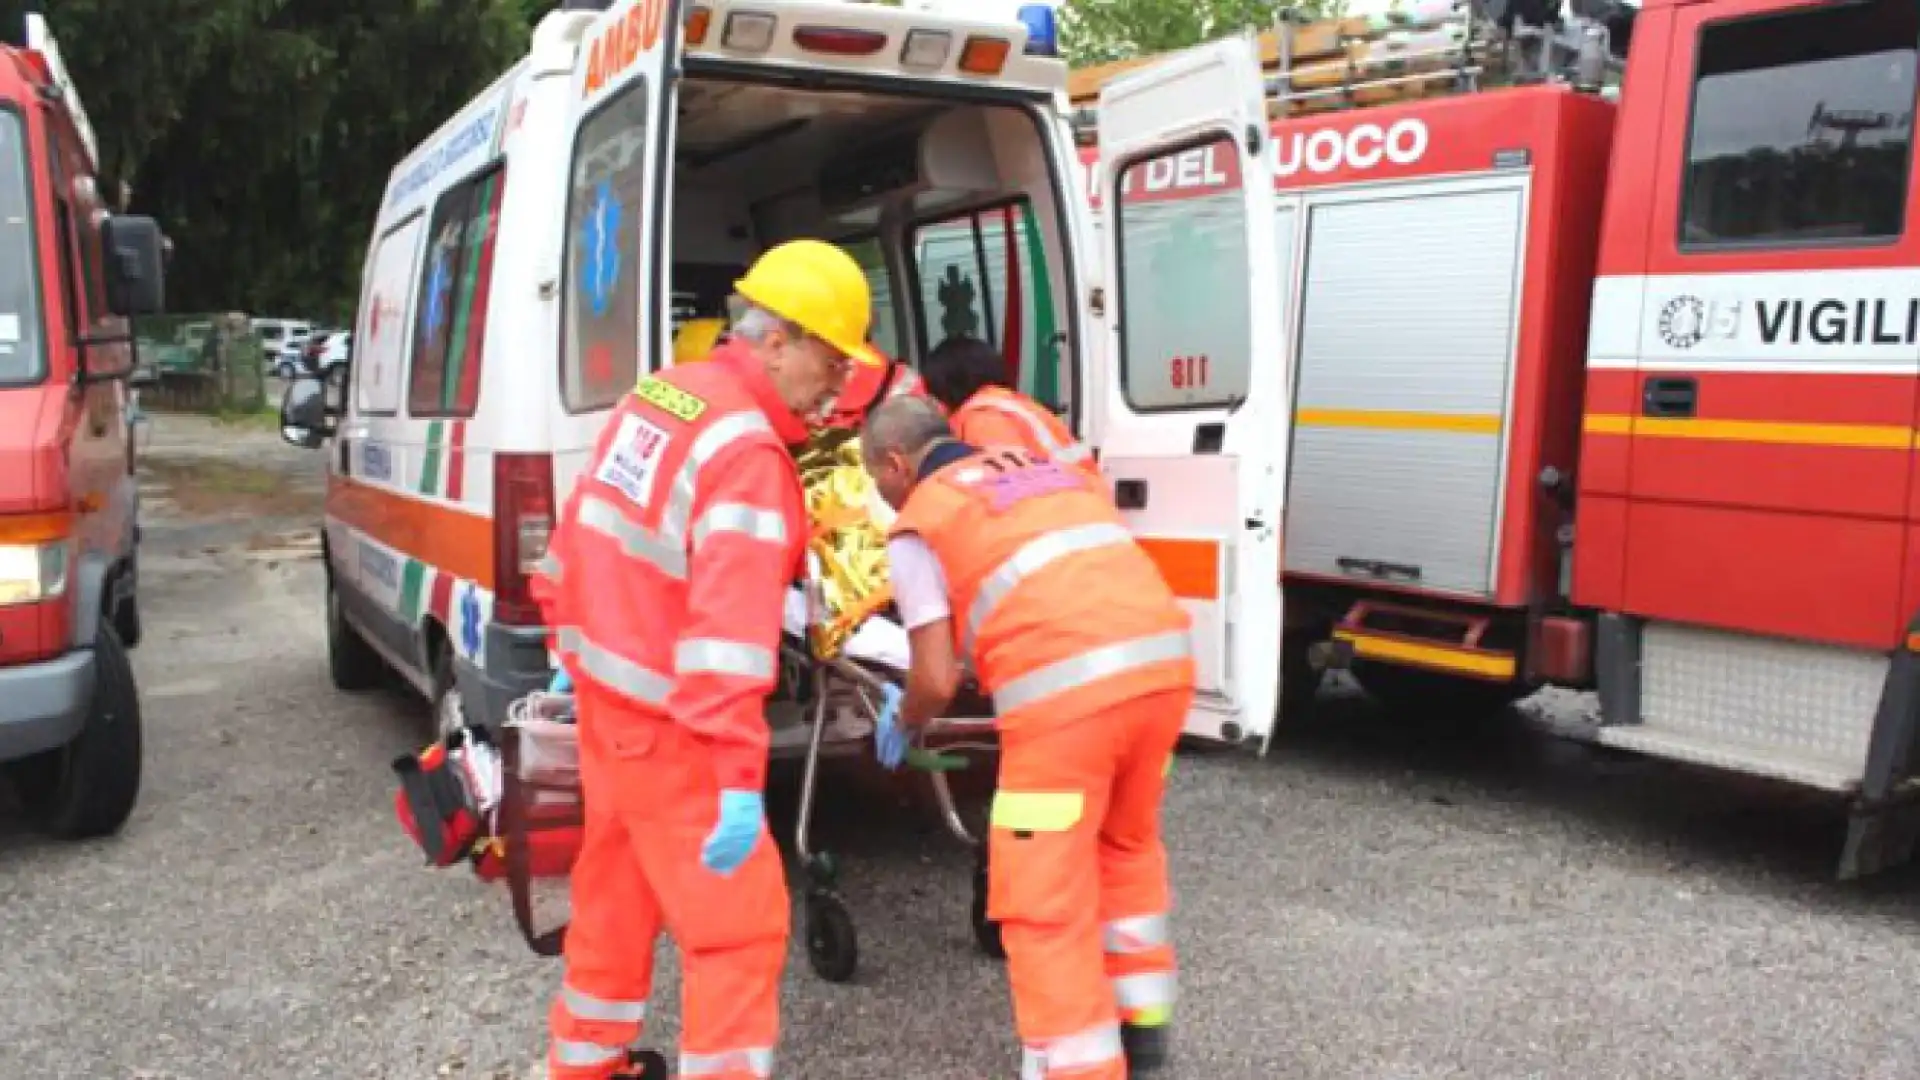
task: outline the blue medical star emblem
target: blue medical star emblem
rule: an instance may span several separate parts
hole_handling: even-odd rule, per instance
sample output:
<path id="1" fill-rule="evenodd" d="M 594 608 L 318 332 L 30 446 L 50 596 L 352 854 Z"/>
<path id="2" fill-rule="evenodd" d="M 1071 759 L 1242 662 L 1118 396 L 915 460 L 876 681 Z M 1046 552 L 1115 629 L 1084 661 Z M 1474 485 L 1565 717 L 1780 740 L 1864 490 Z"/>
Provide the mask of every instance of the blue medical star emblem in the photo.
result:
<path id="1" fill-rule="evenodd" d="M 462 643 L 469 656 L 478 656 L 481 646 L 481 611 L 475 592 L 470 588 L 463 592 L 460 604 L 460 630 Z"/>
<path id="2" fill-rule="evenodd" d="M 442 249 L 435 256 L 428 283 L 428 298 L 427 321 L 429 336 L 437 336 L 447 315 L 447 293 L 450 285 L 447 253 Z"/>
<path id="3" fill-rule="evenodd" d="M 595 190 L 593 202 L 581 227 L 580 243 L 583 255 L 582 282 L 596 318 L 604 316 L 611 302 L 620 273 L 620 256 L 617 245 L 617 236 L 622 217 L 622 208 L 609 180 L 602 180 Z"/>

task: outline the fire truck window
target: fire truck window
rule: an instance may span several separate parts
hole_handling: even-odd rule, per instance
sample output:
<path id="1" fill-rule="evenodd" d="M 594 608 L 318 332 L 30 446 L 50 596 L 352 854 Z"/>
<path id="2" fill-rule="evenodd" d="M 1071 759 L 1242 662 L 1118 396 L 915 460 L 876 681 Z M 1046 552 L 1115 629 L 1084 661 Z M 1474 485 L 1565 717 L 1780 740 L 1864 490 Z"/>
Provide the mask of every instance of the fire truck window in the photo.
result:
<path id="1" fill-rule="evenodd" d="M 1247 231 L 1235 145 L 1224 140 L 1134 163 L 1121 172 L 1119 198 L 1111 189 L 1102 193 L 1104 203 L 1117 207 L 1122 391 L 1130 407 L 1141 412 L 1219 406 L 1246 397 L 1250 384 L 1251 284 L 1248 277 Z"/>
<path id="2" fill-rule="evenodd" d="M 1871 3 L 1826 6 L 1710 25 L 1701 34 L 1679 240 L 1682 249 L 1735 245 L 1780 246 L 1889 240 L 1902 234 L 1913 128 L 1920 12 L 1910 0 L 1880 0 Z"/>
<path id="3" fill-rule="evenodd" d="M 1056 410 L 1065 405 L 1057 344 L 1058 330 L 1050 275 L 1041 241 L 1039 223 L 1028 200 L 1021 198 L 1011 203 L 919 224 L 911 240 L 919 292 L 917 303 L 930 351 L 952 336 L 975 337 L 997 347 L 1008 360 L 1011 385 L 1028 396 Z"/>
<path id="4" fill-rule="evenodd" d="M 0 109 L 0 386 L 38 381 L 46 375 L 45 357 L 41 344 L 41 321 L 35 261 L 34 224 L 27 180 L 24 126 L 16 112 Z"/>
<path id="5" fill-rule="evenodd" d="M 649 134 L 647 84 L 638 80 L 602 106 L 580 129 L 571 174 L 564 279 L 561 386 L 566 408 L 575 413 L 611 408 L 635 384 L 639 367 L 639 320 L 643 273 L 639 218 L 645 211 L 645 151 Z"/>
<path id="6" fill-rule="evenodd" d="M 496 167 L 447 191 L 438 201 L 427 233 L 427 250 L 416 295 L 414 346 L 408 393 L 409 414 L 424 417 L 471 417 L 475 412 L 479 395 L 484 336 L 505 171 Z"/>
<path id="7" fill-rule="evenodd" d="M 894 298 L 894 285 L 885 260 L 882 245 L 877 237 L 870 237 L 843 245 L 860 266 L 868 282 L 872 300 L 871 329 L 870 335 L 873 345 L 890 358 L 901 358 L 902 354 L 898 323 L 898 310 Z"/>

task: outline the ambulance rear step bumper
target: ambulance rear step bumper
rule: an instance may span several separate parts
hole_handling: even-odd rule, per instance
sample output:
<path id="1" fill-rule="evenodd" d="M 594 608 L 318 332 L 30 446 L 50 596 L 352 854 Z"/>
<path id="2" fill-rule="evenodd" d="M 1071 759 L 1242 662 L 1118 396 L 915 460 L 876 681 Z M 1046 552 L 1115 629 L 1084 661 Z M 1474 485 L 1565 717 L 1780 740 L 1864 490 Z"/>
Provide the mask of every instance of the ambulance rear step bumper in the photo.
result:
<path id="1" fill-rule="evenodd" d="M 1332 633 L 1339 665 L 1355 659 L 1421 669 L 1458 677 L 1498 683 L 1513 682 L 1520 670 L 1518 657 L 1513 651 L 1486 647 L 1486 640 L 1494 619 L 1488 614 L 1445 611 L 1399 604 L 1370 598 L 1354 603 Z"/>

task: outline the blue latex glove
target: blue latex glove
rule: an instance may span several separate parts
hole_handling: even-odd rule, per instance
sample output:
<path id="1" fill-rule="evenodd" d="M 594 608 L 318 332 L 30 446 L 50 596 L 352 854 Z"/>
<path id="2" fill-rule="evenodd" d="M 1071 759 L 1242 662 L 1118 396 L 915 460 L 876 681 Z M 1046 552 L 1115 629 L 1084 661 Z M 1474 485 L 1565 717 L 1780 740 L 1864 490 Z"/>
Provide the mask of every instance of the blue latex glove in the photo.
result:
<path id="1" fill-rule="evenodd" d="M 566 694 L 572 692 L 573 686 L 569 675 L 564 667 L 557 667 L 549 688 L 549 692 L 557 694 Z"/>
<path id="2" fill-rule="evenodd" d="M 883 689 L 882 693 L 885 703 L 877 718 L 874 736 L 876 755 L 880 763 L 888 769 L 897 769 L 905 757 L 911 740 L 909 732 L 899 722 L 898 712 L 905 694 L 898 688 L 888 683 Z"/>
<path id="3" fill-rule="evenodd" d="M 704 867 L 723 876 L 730 876 L 749 856 L 759 836 L 764 820 L 764 806 L 762 793 L 755 791 L 728 789 L 720 792 L 720 810 L 718 823 L 705 841 L 701 857 Z"/>

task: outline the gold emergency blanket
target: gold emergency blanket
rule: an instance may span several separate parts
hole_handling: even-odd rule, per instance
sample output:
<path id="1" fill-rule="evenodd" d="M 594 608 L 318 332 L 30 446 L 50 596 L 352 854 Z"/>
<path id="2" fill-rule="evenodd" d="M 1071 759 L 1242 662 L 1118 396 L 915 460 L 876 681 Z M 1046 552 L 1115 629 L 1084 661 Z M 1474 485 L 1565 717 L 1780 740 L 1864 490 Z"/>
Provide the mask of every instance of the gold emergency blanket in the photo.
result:
<path id="1" fill-rule="evenodd" d="M 862 463 L 858 435 L 850 431 L 830 430 L 817 433 L 796 455 L 812 531 L 809 548 L 821 567 L 820 582 L 826 621 L 810 626 L 812 649 L 821 658 L 833 658 L 864 621 L 892 601 L 884 533 L 868 511 L 873 484 Z"/>

